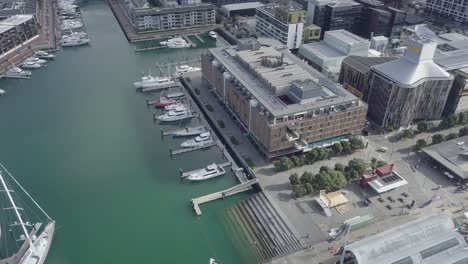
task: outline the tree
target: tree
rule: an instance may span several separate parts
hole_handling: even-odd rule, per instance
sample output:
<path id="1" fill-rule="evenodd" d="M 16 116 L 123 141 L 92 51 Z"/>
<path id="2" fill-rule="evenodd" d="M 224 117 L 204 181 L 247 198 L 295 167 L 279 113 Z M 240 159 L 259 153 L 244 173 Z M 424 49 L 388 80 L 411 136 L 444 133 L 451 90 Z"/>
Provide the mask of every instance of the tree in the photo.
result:
<path id="1" fill-rule="evenodd" d="M 354 170 L 358 172 L 359 173 L 359 177 L 367 170 L 368 166 L 368 164 L 363 160 L 358 158 L 354 158 L 348 162 L 348 166 L 349 168 Z"/>
<path id="2" fill-rule="evenodd" d="M 414 137 L 414 133 L 412 129 L 404 129 L 399 133 L 399 137 L 402 139 L 408 138 L 412 138 Z"/>
<path id="3" fill-rule="evenodd" d="M 427 143 L 425 139 L 419 139 L 418 141 L 417 139 L 416 145 L 415 145 L 417 149 L 420 149 L 426 146 L 427 144 Z"/>
<path id="4" fill-rule="evenodd" d="M 458 124 L 460 125 L 464 125 L 468 123 L 468 118 L 467 113 L 462 112 L 458 114 Z"/>
<path id="5" fill-rule="evenodd" d="M 294 167 L 294 163 L 288 158 L 284 158 L 274 163 L 275 169 L 278 172 L 280 172 L 288 170 Z"/>
<path id="6" fill-rule="evenodd" d="M 305 159 L 305 160 L 307 164 L 311 164 L 315 162 L 316 160 L 317 162 L 317 149 L 312 149 L 311 151 L 306 154 Z"/>
<path id="7" fill-rule="evenodd" d="M 306 183 L 303 185 L 305 189 L 307 194 L 308 194 L 312 193 L 314 189 L 313 188 L 312 184 L 307 182 L 308 183 Z"/>
<path id="8" fill-rule="evenodd" d="M 335 172 L 336 171 L 340 171 L 338 172 L 344 173 L 345 169 L 345 166 L 344 165 L 340 163 L 336 163 L 334 167 Z"/>
<path id="9" fill-rule="evenodd" d="M 352 152 L 351 144 L 347 141 L 341 141 L 340 143 L 342 147 L 342 153 L 347 154 L 351 154 Z"/>
<path id="10" fill-rule="evenodd" d="M 454 132 L 452 133 L 451 133 L 445 136 L 445 140 L 449 140 L 453 139 L 458 138 L 458 133 Z"/>
<path id="11" fill-rule="evenodd" d="M 348 182 L 347 181 L 346 177 L 340 172 L 332 170 L 328 172 L 332 186 L 332 190 L 335 190 L 340 189 L 346 186 Z"/>
<path id="12" fill-rule="evenodd" d="M 307 194 L 307 191 L 304 186 L 300 185 L 295 185 L 292 187 L 293 195 L 298 198 L 299 198 Z"/>
<path id="13" fill-rule="evenodd" d="M 425 132 L 429 130 L 428 122 L 424 121 L 422 121 L 417 124 L 417 129 L 420 133 Z"/>
<path id="14" fill-rule="evenodd" d="M 301 175 L 300 180 L 300 182 L 303 184 L 308 183 L 312 183 L 313 181 L 314 175 L 310 172 L 306 171 Z"/>
<path id="15" fill-rule="evenodd" d="M 330 168 L 326 166 L 321 166 L 319 170 L 319 172 L 329 172 L 330 170 Z"/>
<path id="16" fill-rule="evenodd" d="M 384 161 L 380 160 L 378 160 L 376 164 L 376 168 L 378 168 L 386 165 L 388 164 Z"/>
<path id="17" fill-rule="evenodd" d="M 371 161 L 370 165 L 371 163 L 371 168 L 374 169 L 377 167 L 376 165 L 378 161 L 378 159 L 374 157 L 372 159 L 371 157 Z"/>
<path id="18" fill-rule="evenodd" d="M 341 144 L 337 142 L 338 143 L 334 143 L 332 146 L 332 150 L 334 155 L 336 156 L 341 154 L 343 150 L 343 148 Z"/>
<path id="19" fill-rule="evenodd" d="M 328 172 L 322 172 L 314 176 L 314 183 L 312 184 L 314 187 L 314 189 L 319 190 L 331 191 L 333 187 L 333 181 Z"/>
<path id="20" fill-rule="evenodd" d="M 346 166 L 345 175 L 345 176 L 348 182 L 350 182 L 354 180 L 359 179 L 361 176 L 358 171 L 357 171 L 354 169 L 347 167 Z"/>
<path id="21" fill-rule="evenodd" d="M 301 157 L 297 156 L 293 156 L 291 159 L 291 160 L 293 163 L 295 167 L 300 167 L 304 165 L 304 159 Z"/>
<path id="22" fill-rule="evenodd" d="M 355 149 L 363 149 L 364 147 L 364 142 L 359 138 L 354 136 L 354 137 L 351 138 L 349 142 L 350 142 L 352 148 Z"/>
<path id="23" fill-rule="evenodd" d="M 436 144 L 440 143 L 444 140 L 444 136 L 441 134 L 434 134 L 432 137 L 432 144 Z"/>
<path id="24" fill-rule="evenodd" d="M 296 185 L 300 184 L 300 182 L 299 177 L 297 173 L 294 173 L 290 175 L 289 180 L 291 185 Z"/>
<path id="25" fill-rule="evenodd" d="M 329 159 L 331 156 L 330 151 L 328 149 L 321 147 L 319 148 L 317 148 L 317 160 L 322 160 Z"/>
<path id="26" fill-rule="evenodd" d="M 439 128 L 444 129 L 451 128 L 457 125 L 458 124 L 458 120 L 457 116 L 456 116 L 452 114 L 448 116 L 441 121 L 439 125 Z"/>
<path id="27" fill-rule="evenodd" d="M 462 136 L 464 136 L 468 135 L 468 126 L 466 126 L 462 128 L 459 130 L 459 134 L 460 138 Z"/>

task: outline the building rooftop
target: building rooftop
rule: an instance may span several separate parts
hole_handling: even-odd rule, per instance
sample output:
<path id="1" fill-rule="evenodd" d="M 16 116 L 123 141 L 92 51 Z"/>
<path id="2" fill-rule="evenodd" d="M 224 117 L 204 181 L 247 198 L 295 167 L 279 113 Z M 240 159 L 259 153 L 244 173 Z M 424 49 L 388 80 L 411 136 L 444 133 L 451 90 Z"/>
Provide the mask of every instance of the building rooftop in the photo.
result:
<path id="1" fill-rule="evenodd" d="M 384 7 L 384 3 L 382 1 L 378 0 L 354 0 L 357 2 L 365 5 L 371 7 L 375 8 L 380 7 Z"/>
<path id="2" fill-rule="evenodd" d="M 313 43 L 309 43 L 301 45 L 301 49 L 309 52 L 312 53 L 318 57 L 324 59 L 330 59 L 344 57 L 348 56 L 347 54 L 332 47 L 323 42 L 311 42 Z"/>
<path id="3" fill-rule="evenodd" d="M 451 140 L 447 141 L 434 145 L 426 147 L 422 149 L 425 153 L 444 166 L 457 176 L 463 179 L 468 179 L 468 136 L 464 136 Z"/>
<path id="4" fill-rule="evenodd" d="M 35 19 L 33 15 L 14 15 L 16 16 L 12 16 L 4 20 L 0 21 L 0 33 L 2 33 L 6 31 L 31 19 Z"/>
<path id="5" fill-rule="evenodd" d="M 368 73 L 370 70 L 371 66 L 382 64 L 396 59 L 398 58 L 394 57 L 372 57 L 356 56 L 352 55 L 347 57 L 343 60 L 343 63 L 353 66 L 356 69 L 362 73 Z"/>
<path id="6" fill-rule="evenodd" d="M 290 2 L 280 5 L 277 5 L 275 6 L 286 11 L 299 11 L 304 10 L 302 5 L 294 1 L 290 1 Z"/>
<path id="7" fill-rule="evenodd" d="M 342 29 L 338 29 L 340 30 L 334 30 L 325 32 L 326 35 L 329 35 L 334 37 L 338 39 L 347 44 L 352 45 L 363 43 L 369 43 L 369 40 L 363 38 L 346 30 Z"/>
<path id="8" fill-rule="evenodd" d="M 442 263 L 446 264 L 465 263 L 468 261 L 468 254 L 464 248 L 466 243 L 462 235 L 456 231 L 455 225 L 452 219 L 446 215 L 433 215 L 415 220 L 397 227 L 352 243 L 346 248 L 348 252 L 352 252 L 359 264 L 389 263 L 394 264 L 438 264 Z"/>
<path id="9" fill-rule="evenodd" d="M 248 9 L 252 9 L 264 6 L 264 4 L 260 2 L 248 2 L 244 3 L 240 3 L 232 4 L 222 5 L 222 8 L 228 11 L 232 11 Z"/>
<path id="10" fill-rule="evenodd" d="M 296 113 L 318 109 L 332 105 L 346 104 L 346 103 L 358 105 L 363 103 L 353 95 L 346 91 L 340 86 L 327 78 L 297 57 L 285 49 L 278 50 L 272 47 L 266 47 L 262 46 L 259 50 L 253 50 L 239 51 L 233 48 L 224 48 L 210 49 L 210 52 L 219 63 L 238 80 L 240 85 L 246 88 L 273 116 L 283 116 Z M 287 104 L 278 97 L 284 95 L 289 95 L 292 81 L 308 81 L 312 81 L 318 86 L 327 89 L 334 96 L 322 98 L 309 103 L 293 103 Z"/>
<path id="11" fill-rule="evenodd" d="M 338 2 L 329 3 L 328 6 L 335 8 L 340 7 L 347 7 L 360 6 L 362 5 L 358 3 L 351 0 L 342 0 Z"/>

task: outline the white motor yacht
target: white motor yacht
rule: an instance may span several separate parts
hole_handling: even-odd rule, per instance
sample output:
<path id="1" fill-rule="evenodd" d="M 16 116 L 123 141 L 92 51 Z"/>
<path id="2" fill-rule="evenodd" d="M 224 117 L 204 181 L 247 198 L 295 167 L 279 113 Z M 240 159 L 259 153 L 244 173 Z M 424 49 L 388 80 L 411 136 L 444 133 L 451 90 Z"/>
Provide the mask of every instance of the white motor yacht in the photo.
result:
<path id="1" fill-rule="evenodd" d="M 184 73 L 193 72 L 201 71 L 201 68 L 199 67 L 195 67 L 187 65 L 181 65 L 176 67 L 176 73 L 180 75 Z"/>
<path id="2" fill-rule="evenodd" d="M 190 44 L 184 39 L 180 37 L 176 37 L 178 38 L 173 38 L 166 41 L 160 42 L 160 45 L 165 46 L 166 46 L 169 48 L 185 48 L 190 47 Z"/>
<path id="3" fill-rule="evenodd" d="M 29 71 L 25 71 L 18 67 L 14 67 L 14 68 L 8 70 L 3 76 L 3 77 L 8 78 L 16 78 L 25 79 L 30 78 L 31 74 L 31 72 Z"/>
<path id="4" fill-rule="evenodd" d="M 64 37 L 61 42 L 61 46 L 64 47 L 77 46 L 84 45 L 89 43 L 89 39 L 88 38 L 74 37 Z"/>
<path id="5" fill-rule="evenodd" d="M 202 146 L 213 143 L 213 140 L 210 132 L 207 132 L 203 133 L 193 139 L 188 140 L 182 143 L 181 146 L 182 147 L 188 148 Z"/>
<path id="6" fill-rule="evenodd" d="M 166 77 L 154 77 L 150 75 L 145 76 L 141 77 L 141 81 L 133 83 L 136 88 L 143 88 L 160 87 L 164 87 L 171 84 L 175 84 L 176 83 L 173 79 Z"/>
<path id="7" fill-rule="evenodd" d="M 6 91 L 1 89 L 0 90 L 0 96 L 2 96 L 6 94 Z"/>
<path id="8" fill-rule="evenodd" d="M 21 63 L 21 67 L 27 69 L 36 69 L 42 67 L 42 65 L 38 63 L 36 63 L 32 61 L 25 61 L 22 65 Z"/>
<path id="9" fill-rule="evenodd" d="M 36 57 L 44 59 L 53 59 L 55 56 L 54 55 L 44 51 L 40 50 L 38 51 L 36 51 L 35 54 Z"/>
<path id="10" fill-rule="evenodd" d="M 176 110 L 177 108 L 184 107 L 183 103 L 179 102 L 175 104 L 168 105 L 164 107 L 165 111 L 167 111 Z"/>
<path id="11" fill-rule="evenodd" d="M 217 39 L 217 33 L 213 31 L 211 31 L 207 34 L 212 38 Z"/>
<path id="12" fill-rule="evenodd" d="M 176 131 L 171 134 L 175 137 L 176 137 L 197 136 L 208 131 L 206 129 L 204 126 L 198 126 L 196 127 L 186 127 L 185 129 Z"/>
<path id="13" fill-rule="evenodd" d="M 188 109 L 182 106 L 183 107 L 177 107 L 176 109 L 169 111 L 165 114 L 157 117 L 157 119 L 163 122 L 177 121 L 186 119 L 191 118 L 193 117 L 193 113 Z"/>
<path id="14" fill-rule="evenodd" d="M 165 95 L 166 98 L 171 99 L 179 99 L 184 97 L 186 95 L 182 92 L 171 92 L 173 93 L 169 93 Z"/>
<path id="15" fill-rule="evenodd" d="M 47 63 L 47 61 L 45 60 L 34 57 L 33 57 L 26 59 L 25 62 L 31 62 L 41 65 L 43 65 Z"/>
<path id="16" fill-rule="evenodd" d="M 225 169 L 215 163 L 208 165 L 204 168 L 193 172 L 186 177 L 187 180 L 196 181 L 200 181 L 210 179 L 219 176 L 223 175 L 226 173 Z"/>

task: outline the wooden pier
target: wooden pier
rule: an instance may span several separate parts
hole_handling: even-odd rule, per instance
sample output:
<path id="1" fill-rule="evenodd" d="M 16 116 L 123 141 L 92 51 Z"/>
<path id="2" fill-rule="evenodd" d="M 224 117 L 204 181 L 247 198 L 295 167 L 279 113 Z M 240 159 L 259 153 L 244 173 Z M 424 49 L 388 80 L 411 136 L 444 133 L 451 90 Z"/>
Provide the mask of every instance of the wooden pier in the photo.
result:
<path id="1" fill-rule="evenodd" d="M 171 147 L 170 152 L 171 156 L 177 155 L 180 154 L 187 153 L 192 151 L 204 149 L 209 148 L 213 146 L 216 146 L 217 144 L 216 142 L 212 142 L 212 143 L 201 146 L 189 148 L 184 148 L 176 150 L 172 150 L 172 148 Z"/>
<path id="2" fill-rule="evenodd" d="M 198 169 L 186 172 L 182 172 L 184 171 L 181 169 L 180 170 L 181 175 L 179 175 L 183 178 L 188 177 L 190 175 L 203 169 L 203 168 L 199 169 Z M 232 162 L 227 162 L 220 164 L 215 164 L 218 166 L 222 168 L 229 167 L 227 166 L 232 166 Z"/>
<path id="3" fill-rule="evenodd" d="M 156 50 L 164 48 L 168 48 L 165 46 L 152 46 L 154 47 L 140 48 L 136 48 L 135 46 L 134 50 L 135 52 L 139 52 L 152 50 Z"/>
<path id="4" fill-rule="evenodd" d="M 217 192 L 196 198 L 195 198 L 191 200 L 192 204 L 192 206 L 197 216 L 200 216 L 202 213 L 200 206 L 202 204 L 234 195 L 238 193 L 244 192 L 249 190 L 252 188 L 251 186 L 257 183 L 257 179 L 253 179 L 237 185 L 222 191 Z"/>

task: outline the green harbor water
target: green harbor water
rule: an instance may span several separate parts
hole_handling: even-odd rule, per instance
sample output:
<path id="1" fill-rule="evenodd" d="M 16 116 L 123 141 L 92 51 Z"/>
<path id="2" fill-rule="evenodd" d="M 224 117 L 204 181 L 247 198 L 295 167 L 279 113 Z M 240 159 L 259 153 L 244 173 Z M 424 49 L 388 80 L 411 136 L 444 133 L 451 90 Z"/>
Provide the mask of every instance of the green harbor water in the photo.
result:
<path id="1" fill-rule="evenodd" d="M 171 160 L 168 146 L 177 146 L 182 140 L 161 139 L 159 131 L 161 125 L 152 123 L 152 110 L 145 106 L 145 95 L 135 92 L 131 85 L 143 72 L 156 71 L 155 64 L 196 57 L 203 49 L 153 51 L 137 53 L 127 41 L 105 1 L 83 1 L 80 6 L 91 42 L 90 46 L 60 50 L 46 68 L 35 70 L 30 80 L 0 80 L 0 89 L 7 90 L 7 95 L 0 98 L 0 160 L 57 222 L 56 234 L 47 262 L 49 264 L 73 264 L 206 263 L 213 255 L 223 264 L 243 263 L 223 228 L 221 215 L 224 208 L 249 196 L 243 194 L 202 206 L 203 215 L 196 218 L 189 202 L 192 198 L 229 187 L 237 183 L 232 174 L 205 182 L 193 183 L 181 181 L 178 176 L 179 168 L 190 170 L 221 160 L 219 150 L 213 149 L 180 155 Z"/>

